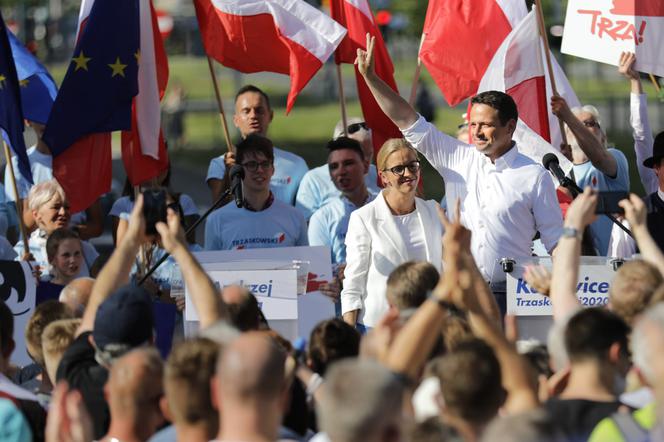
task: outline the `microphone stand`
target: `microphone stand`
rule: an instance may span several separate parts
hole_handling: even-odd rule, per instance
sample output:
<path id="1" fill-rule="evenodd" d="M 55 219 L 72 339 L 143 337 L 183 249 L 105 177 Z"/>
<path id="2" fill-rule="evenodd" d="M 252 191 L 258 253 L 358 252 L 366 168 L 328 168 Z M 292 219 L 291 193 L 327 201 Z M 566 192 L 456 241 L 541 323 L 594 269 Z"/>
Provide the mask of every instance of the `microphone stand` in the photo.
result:
<path id="1" fill-rule="evenodd" d="M 234 189 L 233 185 L 228 187 L 228 188 L 213 204 L 199 219 L 186 230 L 185 235 L 186 236 L 197 228 L 214 210 L 218 208 L 227 197 L 230 196 Z M 142 285 L 157 269 L 161 264 L 167 260 L 171 253 L 165 253 L 149 270 L 140 280 L 137 285 Z"/>

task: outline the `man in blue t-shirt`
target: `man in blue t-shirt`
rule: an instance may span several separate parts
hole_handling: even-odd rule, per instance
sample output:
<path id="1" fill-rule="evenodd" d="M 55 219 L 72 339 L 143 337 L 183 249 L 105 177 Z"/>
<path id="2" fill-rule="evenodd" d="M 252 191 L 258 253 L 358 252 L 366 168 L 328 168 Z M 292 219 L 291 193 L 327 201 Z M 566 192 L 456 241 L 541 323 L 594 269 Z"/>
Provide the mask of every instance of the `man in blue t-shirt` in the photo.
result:
<path id="1" fill-rule="evenodd" d="M 607 147 L 607 137 L 601 125 L 599 112 L 594 106 L 588 105 L 578 108 L 570 109 L 563 98 L 555 96 L 551 99 L 553 113 L 561 118 L 566 125 L 567 138 L 571 148 L 574 177 L 578 186 L 583 189 L 589 187 L 599 191 L 629 191 L 629 171 L 627 159 L 620 150 Z M 613 223 L 607 216 L 600 216 L 589 226 L 595 248 L 600 256 L 607 256 L 608 248 Z"/>
<path id="2" fill-rule="evenodd" d="M 266 138 L 269 126 L 274 115 L 270 105 L 269 98 L 261 89 L 252 85 L 246 85 L 237 92 L 235 100 L 235 113 L 232 121 L 239 131 L 242 138 L 246 138 L 250 134 L 258 134 Z M 274 147 L 274 171 L 270 183 L 272 192 L 277 199 L 291 205 L 295 204 L 295 198 L 300 182 L 309 168 L 303 158 L 290 152 Z M 206 181 L 211 191 L 213 200 L 216 201 L 228 187 L 226 172 L 236 162 L 236 153 L 229 152 L 211 160 L 208 171 Z"/>
<path id="3" fill-rule="evenodd" d="M 236 146 L 236 160 L 244 169 L 244 177 L 242 182 L 243 196 L 243 208 L 238 208 L 234 202 L 212 212 L 207 221 L 205 229 L 205 250 L 220 250 L 285 247 L 308 245 L 306 221 L 301 213 L 295 208 L 275 198 L 270 188 L 270 181 L 275 171 L 273 147 L 271 140 L 257 134 L 250 134 Z"/>

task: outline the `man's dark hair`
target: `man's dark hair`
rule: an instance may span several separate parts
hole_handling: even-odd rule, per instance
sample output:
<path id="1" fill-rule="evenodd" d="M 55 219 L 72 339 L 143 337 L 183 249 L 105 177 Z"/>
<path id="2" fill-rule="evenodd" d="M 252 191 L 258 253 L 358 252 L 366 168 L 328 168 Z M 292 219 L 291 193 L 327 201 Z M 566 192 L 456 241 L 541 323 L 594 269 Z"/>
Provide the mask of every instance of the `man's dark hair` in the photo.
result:
<path id="1" fill-rule="evenodd" d="M 249 84 L 244 86 L 240 88 L 236 94 L 234 102 L 237 102 L 238 98 L 242 95 L 249 92 L 256 93 L 260 94 L 264 99 L 269 110 L 271 110 L 270 100 L 267 94 L 262 90 L 254 85 Z"/>
<path id="2" fill-rule="evenodd" d="M 14 319 L 13 314 L 10 308 L 6 305 L 4 301 L 0 300 L 0 353 L 5 354 L 9 348 L 12 344 L 13 340 L 14 323 Z"/>
<path id="3" fill-rule="evenodd" d="M 272 141 L 266 137 L 258 134 L 250 134 L 236 145 L 236 155 L 238 164 L 242 164 L 248 154 L 256 154 L 260 153 L 264 155 L 266 159 L 273 163 L 274 159 L 274 147 Z"/>
<path id="4" fill-rule="evenodd" d="M 76 232 L 71 229 L 65 228 L 58 228 L 50 234 L 46 242 L 46 252 L 48 261 L 50 262 L 56 257 L 58 248 L 62 241 L 69 239 L 74 239 L 80 241 L 80 237 Z"/>
<path id="5" fill-rule="evenodd" d="M 437 360 L 435 364 L 435 371 L 440 381 L 442 395 L 446 408 L 454 415 L 474 425 L 479 425 L 487 423 L 495 416 L 505 400 L 506 393 L 501 384 L 501 367 L 491 347 L 479 339 L 472 339 L 459 344 L 454 351 Z"/>
<path id="6" fill-rule="evenodd" d="M 311 362 L 311 369 L 323 377 L 330 364 L 343 358 L 351 357 L 355 357 L 359 354 L 360 336 L 356 329 L 339 318 L 333 318 L 318 323 L 311 332 L 309 341 L 308 352 L 308 356 Z"/>
<path id="7" fill-rule="evenodd" d="M 618 342 L 623 350 L 627 352 L 628 338 L 631 329 L 618 315 L 604 308 L 589 308 L 581 310 L 571 317 L 566 327 L 564 335 L 565 347 L 570 361 L 575 362 L 589 359 L 604 360 L 608 357 L 608 352 L 612 344 Z"/>
<path id="8" fill-rule="evenodd" d="M 348 137 L 343 136 L 330 140 L 327 144 L 327 148 L 329 153 L 334 151 L 343 149 L 347 149 L 355 151 L 359 155 L 362 160 L 364 160 L 364 153 L 360 144 L 358 141 Z"/>
<path id="9" fill-rule="evenodd" d="M 229 322 L 239 330 L 243 332 L 251 330 L 259 330 L 261 319 L 261 312 L 256 297 L 247 290 L 239 303 L 228 303 L 227 308 L 229 316 Z"/>
<path id="10" fill-rule="evenodd" d="M 498 118 L 503 126 L 507 124 L 512 119 L 516 121 L 518 120 L 518 113 L 517 106 L 511 96 L 503 92 L 497 91 L 487 91 L 475 95 L 471 100 L 471 105 L 476 104 L 483 104 L 492 107 L 498 111 Z"/>
<path id="11" fill-rule="evenodd" d="M 388 277 L 386 293 L 389 302 L 400 311 L 402 310 L 419 307 L 426 299 L 428 292 L 434 289 L 438 282 L 439 278 L 439 273 L 433 265 L 427 262 L 419 261 L 409 261 L 398 266 Z"/>

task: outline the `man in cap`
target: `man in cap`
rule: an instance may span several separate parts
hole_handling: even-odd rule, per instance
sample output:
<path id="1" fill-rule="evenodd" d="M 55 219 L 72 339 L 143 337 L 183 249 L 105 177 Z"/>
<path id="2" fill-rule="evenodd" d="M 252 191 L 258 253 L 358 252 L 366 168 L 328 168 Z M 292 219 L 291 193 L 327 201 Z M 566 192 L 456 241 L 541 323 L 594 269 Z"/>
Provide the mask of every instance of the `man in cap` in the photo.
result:
<path id="1" fill-rule="evenodd" d="M 645 160 L 642 164 L 646 167 L 654 169 L 658 179 L 658 190 L 645 198 L 646 207 L 648 212 L 647 217 L 647 224 L 649 232 L 662 251 L 664 251 L 664 154 L 664 132 L 660 132 L 655 138 L 653 149 L 653 155 Z"/>

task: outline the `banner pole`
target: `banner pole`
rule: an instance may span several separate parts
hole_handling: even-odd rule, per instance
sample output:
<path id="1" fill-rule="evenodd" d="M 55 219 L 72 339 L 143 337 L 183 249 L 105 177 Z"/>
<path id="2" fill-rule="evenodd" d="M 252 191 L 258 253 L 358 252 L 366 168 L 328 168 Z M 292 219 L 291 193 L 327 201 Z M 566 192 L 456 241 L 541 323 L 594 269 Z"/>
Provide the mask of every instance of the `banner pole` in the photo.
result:
<path id="1" fill-rule="evenodd" d="M 552 92 L 554 96 L 559 96 L 557 89 L 551 61 L 550 50 L 546 32 L 541 1 L 542 0 L 535 0 L 535 4 L 539 31 L 544 49 L 547 68 L 551 84 Z M 568 144 L 563 121 L 558 117 L 560 131 L 563 144 Z"/>
<path id="2" fill-rule="evenodd" d="M 339 97 L 341 113 L 343 128 L 343 136 L 348 136 L 347 131 L 348 124 L 347 121 L 347 114 L 345 102 L 345 97 L 343 83 L 341 64 L 336 64 L 337 78 L 338 81 Z"/>
<path id="3" fill-rule="evenodd" d="M 656 79 L 652 73 L 651 73 L 649 74 L 648 74 L 650 79 L 654 86 L 658 94 L 660 93 L 661 89 L 660 85 L 659 84 Z"/>
<path id="4" fill-rule="evenodd" d="M 418 54 L 415 72 L 411 87 L 410 95 L 408 101 L 411 106 L 414 106 L 417 94 L 418 84 L 421 74 L 421 62 L 420 53 L 426 34 L 422 33 L 420 44 L 418 50 Z"/>
<path id="5" fill-rule="evenodd" d="M 225 139 L 228 152 L 232 152 L 232 145 L 231 141 L 228 127 L 218 84 L 216 77 L 212 60 L 209 56 L 207 56 L 208 66 L 214 89 L 216 100 L 218 105 L 219 113 L 222 124 Z"/>
<path id="6" fill-rule="evenodd" d="M 12 185 L 13 185 L 13 191 L 16 204 L 20 232 L 23 239 L 23 244 L 24 252 L 27 256 L 29 252 L 29 246 L 27 228 L 23 219 L 23 209 L 21 201 L 19 197 L 17 185 L 10 150 L 7 142 L 3 140 L 3 144 L 7 167 L 9 171 Z"/>

